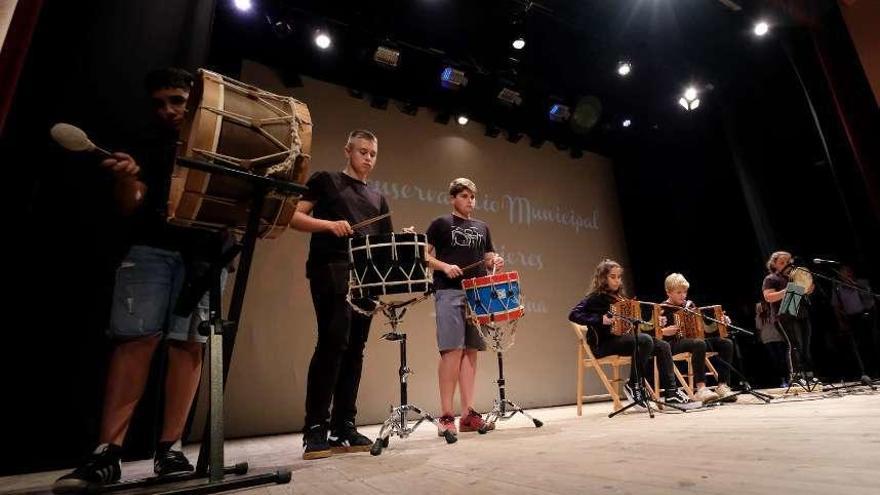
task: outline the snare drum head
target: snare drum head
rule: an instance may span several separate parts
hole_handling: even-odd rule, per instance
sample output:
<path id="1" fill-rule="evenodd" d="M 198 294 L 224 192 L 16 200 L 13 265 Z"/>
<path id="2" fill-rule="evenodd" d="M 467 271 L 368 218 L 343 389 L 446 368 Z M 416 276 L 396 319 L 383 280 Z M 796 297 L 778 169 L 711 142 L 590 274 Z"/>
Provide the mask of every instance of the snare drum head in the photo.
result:
<path id="1" fill-rule="evenodd" d="M 425 234 L 407 233 L 387 233 L 383 234 L 353 237 L 349 240 L 350 280 L 350 292 L 353 298 L 374 297 L 385 295 L 427 292 L 432 285 L 427 273 L 427 261 L 425 257 L 427 242 Z"/>

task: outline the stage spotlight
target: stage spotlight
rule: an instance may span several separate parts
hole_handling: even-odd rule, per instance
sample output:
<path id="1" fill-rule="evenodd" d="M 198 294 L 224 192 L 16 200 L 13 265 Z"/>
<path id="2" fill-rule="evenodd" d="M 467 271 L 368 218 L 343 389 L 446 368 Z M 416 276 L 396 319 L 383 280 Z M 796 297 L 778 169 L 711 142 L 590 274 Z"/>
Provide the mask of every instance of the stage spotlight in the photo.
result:
<path id="1" fill-rule="evenodd" d="M 549 111 L 549 119 L 554 122 L 562 122 L 566 121 L 570 118 L 571 114 L 571 110 L 568 106 L 556 103 L 552 105 Z"/>
<path id="2" fill-rule="evenodd" d="M 624 121 L 623 119 L 622 126 L 625 128 L 627 128 L 631 126 L 632 125 L 632 121 L 629 119 L 625 119 Z"/>
<path id="3" fill-rule="evenodd" d="M 618 63 L 617 72 L 620 77 L 625 77 L 629 75 L 632 69 L 631 64 L 628 62 L 623 61 Z"/>
<path id="4" fill-rule="evenodd" d="M 317 47 L 323 50 L 328 49 L 332 44 L 332 40 L 329 35 L 322 31 L 318 31 L 314 38 L 314 42 Z"/>
<path id="5" fill-rule="evenodd" d="M 469 121 L 468 117 L 466 115 L 462 114 L 457 117 L 457 123 L 462 126 L 466 125 Z"/>
<path id="6" fill-rule="evenodd" d="M 700 104 L 700 100 L 696 88 L 692 87 L 688 87 L 685 91 L 683 95 L 677 102 L 685 109 L 689 111 L 695 110 Z"/>
<path id="7" fill-rule="evenodd" d="M 761 37 L 765 35 L 769 32 L 769 24 L 765 21 L 758 21 L 754 26 L 753 32 L 757 36 Z"/>
<path id="8" fill-rule="evenodd" d="M 268 16 L 266 16 L 267 21 L 270 25 L 273 32 L 278 39 L 285 39 L 289 37 L 293 34 L 294 30 L 294 26 L 292 22 L 287 20 L 281 19 L 273 19 Z"/>
<path id="9" fill-rule="evenodd" d="M 379 45 L 374 54 L 373 59 L 377 64 L 395 69 L 398 66 L 400 58 L 400 51 L 390 47 Z"/>
<path id="10" fill-rule="evenodd" d="M 448 66 L 444 68 L 441 74 L 441 85 L 447 89 L 459 89 L 466 86 L 468 82 L 466 75 L 463 71 Z"/>
<path id="11" fill-rule="evenodd" d="M 522 98 L 519 92 L 509 88 L 503 88 L 497 96 L 498 100 L 506 104 L 513 106 L 519 106 L 522 102 Z"/>
<path id="12" fill-rule="evenodd" d="M 526 43 L 525 39 L 522 37 L 517 37 L 512 43 L 512 47 L 517 50 L 519 50 L 523 49 Z"/>
<path id="13" fill-rule="evenodd" d="M 251 0 L 234 0 L 234 4 L 237 9 L 244 12 L 245 11 L 250 11 L 253 5 Z"/>

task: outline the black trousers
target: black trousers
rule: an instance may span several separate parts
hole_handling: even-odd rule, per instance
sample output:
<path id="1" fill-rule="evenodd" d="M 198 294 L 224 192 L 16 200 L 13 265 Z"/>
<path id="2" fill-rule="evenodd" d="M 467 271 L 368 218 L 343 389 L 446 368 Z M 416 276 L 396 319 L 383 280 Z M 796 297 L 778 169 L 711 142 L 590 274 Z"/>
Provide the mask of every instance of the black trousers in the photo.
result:
<path id="1" fill-rule="evenodd" d="M 692 354 L 692 362 L 694 377 L 694 383 L 705 381 L 705 356 L 707 348 L 706 343 L 703 339 L 680 338 L 669 342 L 671 349 L 671 355 L 687 352 Z"/>
<path id="2" fill-rule="evenodd" d="M 594 353 L 597 358 L 613 355 L 632 356 L 635 346 L 636 340 L 633 333 L 620 336 L 611 335 L 603 339 L 601 343 L 595 348 L 593 348 Z M 645 334 L 638 334 L 638 346 L 639 362 L 632 361 L 629 381 L 630 385 L 634 385 L 635 381 L 635 374 L 631 368 L 638 365 L 642 377 L 647 376 L 643 373 L 653 354 L 653 339 L 649 336 Z"/>
<path id="3" fill-rule="evenodd" d="M 764 343 L 773 364 L 774 376 L 775 379 L 779 379 L 787 383 L 791 374 L 789 359 L 789 346 L 787 342 L 777 341 Z M 777 381 L 775 385 L 781 383 Z"/>
<path id="4" fill-rule="evenodd" d="M 310 288 L 316 315 L 318 339 L 309 367 L 307 382 L 305 428 L 329 422 L 331 429 L 349 421 L 354 422 L 357 411 L 356 402 L 362 371 L 364 350 L 372 318 L 353 311 L 346 299 L 348 287 L 348 263 L 335 263 L 317 267 L 309 267 Z M 332 401 L 332 414 L 330 410 Z"/>
<path id="5" fill-rule="evenodd" d="M 779 317 L 776 322 L 776 326 L 788 341 L 790 352 L 790 367 L 793 372 L 805 372 L 811 374 L 813 369 L 812 355 L 810 350 L 811 342 L 811 328 L 809 319 L 804 318 L 784 317 Z"/>
<path id="6" fill-rule="evenodd" d="M 713 356 L 710 360 L 718 373 L 718 383 L 729 383 L 730 377 L 730 369 L 728 363 L 732 363 L 734 351 L 734 344 L 732 340 L 718 336 L 713 336 L 705 339 L 707 351 L 716 352 L 718 356 Z"/>
<path id="7" fill-rule="evenodd" d="M 675 392 L 678 387 L 673 369 L 674 365 L 672 347 L 670 343 L 664 340 L 652 337 L 654 348 L 652 357 L 656 357 L 658 366 L 658 371 L 660 375 L 660 386 L 664 389 L 667 396 Z"/>

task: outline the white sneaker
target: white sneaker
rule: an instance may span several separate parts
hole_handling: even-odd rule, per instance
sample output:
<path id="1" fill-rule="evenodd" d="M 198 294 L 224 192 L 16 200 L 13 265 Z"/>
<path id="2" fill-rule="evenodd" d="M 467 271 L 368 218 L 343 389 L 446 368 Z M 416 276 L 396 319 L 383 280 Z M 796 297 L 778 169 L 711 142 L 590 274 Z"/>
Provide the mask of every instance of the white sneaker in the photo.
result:
<path id="1" fill-rule="evenodd" d="M 694 395 L 695 400 L 705 403 L 713 402 L 719 400 L 719 395 L 707 387 L 701 387 Z"/>
<path id="2" fill-rule="evenodd" d="M 727 384 L 722 384 L 717 386 L 715 392 L 719 397 L 722 402 L 734 402 L 739 398 L 736 396 L 732 394 L 734 394 Z"/>

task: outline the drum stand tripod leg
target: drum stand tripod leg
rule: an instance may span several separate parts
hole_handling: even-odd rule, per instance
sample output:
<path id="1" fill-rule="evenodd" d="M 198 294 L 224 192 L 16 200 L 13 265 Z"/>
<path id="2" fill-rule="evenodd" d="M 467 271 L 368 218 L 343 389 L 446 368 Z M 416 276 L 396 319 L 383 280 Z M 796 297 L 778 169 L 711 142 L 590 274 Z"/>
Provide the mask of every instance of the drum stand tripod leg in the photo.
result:
<path id="1" fill-rule="evenodd" d="M 392 434 L 405 438 L 415 431 L 422 422 L 427 420 L 434 424 L 445 439 L 449 444 L 457 442 L 457 438 L 451 431 L 442 431 L 439 422 L 429 414 L 417 407 L 408 403 L 407 377 L 414 372 L 407 366 L 406 341 L 406 334 L 399 331 L 398 327 L 406 310 L 405 305 L 402 312 L 397 311 L 401 307 L 393 305 L 384 306 L 382 310 L 389 320 L 392 330 L 381 337 L 386 340 L 398 342 L 400 350 L 399 382 L 400 386 L 400 405 L 391 409 L 389 417 L 385 420 L 378 436 L 370 450 L 371 455 L 377 456 L 381 454 L 383 449 L 389 445 L 389 439 Z M 412 426 L 408 426 L 408 413 L 418 418 Z"/>
<path id="2" fill-rule="evenodd" d="M 499 391 L 499 396 L 494 402 L 493 410 L 488 414 L 484 426 L 477 431 L 481 434 L 485 434 L 493 427 L 496 421 L 510 419 L 518 413 L 522 414 L 531 420 L 536 428 L 543 426 L 543 422 L 533 417 L 527 413 L 519 406 L 506 398 L 506 383 L 503 372 L 503 353 L 500 347 L 500 343 L 496 337 L 493 347 L 496 352 L 498 364 L 499 377 L 496 381 Z"/>

